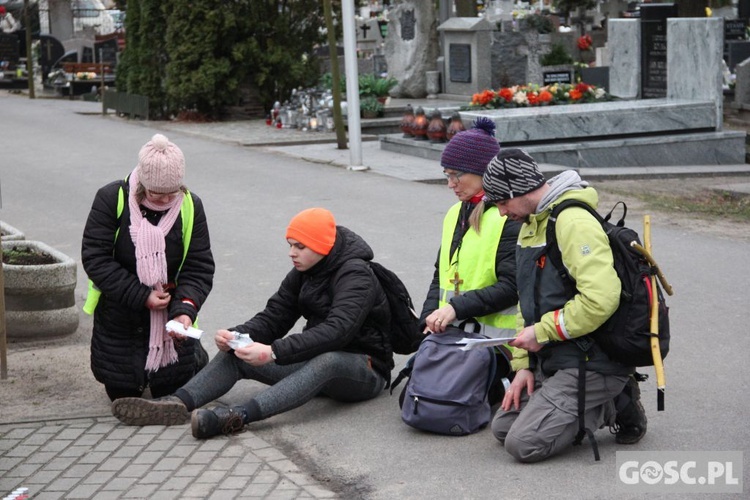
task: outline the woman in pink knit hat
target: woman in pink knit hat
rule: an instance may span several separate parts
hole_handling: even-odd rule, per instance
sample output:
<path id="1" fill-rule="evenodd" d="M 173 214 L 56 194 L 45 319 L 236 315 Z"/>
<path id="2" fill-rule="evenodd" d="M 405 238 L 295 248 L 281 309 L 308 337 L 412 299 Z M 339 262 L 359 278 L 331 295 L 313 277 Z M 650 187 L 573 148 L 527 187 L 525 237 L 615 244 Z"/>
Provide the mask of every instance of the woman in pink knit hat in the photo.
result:
<path id="1" fill-rule="evenodd" d="M 161 134 L 157 134 L 140 149 L 137 166 L 127 178 L 109 183 L 97 192 L 84 231 L 82 245 L 82 264 L 90 280 L 89 294 L 84 310 L 94 316 L 91 350 L 91 365 L 95 378 L 103 384 L 111 400 L 126 397 L 140 397 L 148 386 L 153 397 L 160 397 L 171 393 L 190 379 L 208 362 L 208 356 L 198 340 L 168 333 L 165 324 L 173 319 L 186 328 L 192 326 L 212 287 L 214 267 L 206 218 L 201 200 L 184 186 L 185 160 L 182 151 Z"/>
<path id="2" fill-rule="evenodd" d="M 389 333 L 391 314 L 388 300 L 382 287 L 370 267 L 373 251 L 363 238 L 347 228 L 336 224 L 333 214 L 324 208 L 316 207 L 303 210 L 292 218 L 286 230 L 292 267 L 262 310 L 244 323 L 215 332 L 215 342 L 219 351 L 204 370 L 170 396 L 157 400 L 134 398 L 119 399 L 112 404 L 113 415 L 127 425 L 178 425 L 190 422 L 193 437 L 203 439 L 241 431 L 244 426 L 299 407 L 321 394 L 340 402 L 354 403 L 375 398 L 387 387 L 394 364 Z M 224 396 L 239 380 L 257 380 L 268 386 L 230 406 L 220 404 L 208 409 L 204 406 Z M 299 318 L 306 319 L 301 331 L 293 331 Z"/>

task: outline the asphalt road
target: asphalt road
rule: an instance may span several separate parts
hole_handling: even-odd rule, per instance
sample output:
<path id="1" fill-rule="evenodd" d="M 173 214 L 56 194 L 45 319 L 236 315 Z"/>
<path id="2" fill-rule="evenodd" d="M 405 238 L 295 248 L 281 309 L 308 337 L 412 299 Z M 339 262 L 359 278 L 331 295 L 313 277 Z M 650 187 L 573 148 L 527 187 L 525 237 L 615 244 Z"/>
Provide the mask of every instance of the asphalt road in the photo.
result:
<path id="1" fill-rule="evenodd" d="M 605 429 L 597 434 L 603 460 L 595 462 L 587 445 L 537 465 L 516 464 L 487 431 L 458 439 L 415 432 L 400 421 L 397 398 L 385 395 L 363 404 L 345 405 L 321 398 L 293 411 L 250 426 L 254 433 L 268 440 L 320 480 L 341 489 L 343 498 L 637 498 L 617 486 L 616 451 L 750 451 L 748 353 L 746 338 L 750 271 L 747 242 L 727 236 L 718 238 L 656 221 L 652 230 L 659 261 L 677 293 L 671 299 L 672 350 L 666 361 L 667 383 L 666 412 L 657 412 L 654 379 L 641 386 L 649 420 L 649 432 L 639 445 L 620 447 Z M 167 136 L 182 148 L 187 158 L 186 184 L 205 201 L 217 269 L 215 287 L 201 313 L 201 327 L 209 332 L 242 322 L 263 306 L 289 268 L 284 231 L 289 218 L 302 209 L 321 205 L 333 211 L 338 223 L 354 230 L 371 244 L 378 260 L 400 274 L 420 306 L 431 278 L 443 215 L 454 199 L 446 188 L 307 162 L 258 150 L 170 132 Z M 25 232 L 27 239 L 40 240 L 79 260 L 83 226 L 96 190 L 107 182 L 127 175 L 136 164 L 138 150 L 157 130 L 159 125 L 77 114 L 75 105 L 67 101 L 28 100 L 4 95 L 0 97 L 0 182 L 3 220 Z M 238 400 L 262 387 L 250 382 L 239 384 L 224 400 Z M 86 276 L 79 267 L 77 301 L 83 302 Z M 105 400 L 89 409 L 97 416 L 107 412 Z M 210 353 L 216 352 L 209 336 L 203 341 Z M 750 466 L 738 473 L 748 484 Z M 397 370 L 406 358 L 397 356 Z"/>

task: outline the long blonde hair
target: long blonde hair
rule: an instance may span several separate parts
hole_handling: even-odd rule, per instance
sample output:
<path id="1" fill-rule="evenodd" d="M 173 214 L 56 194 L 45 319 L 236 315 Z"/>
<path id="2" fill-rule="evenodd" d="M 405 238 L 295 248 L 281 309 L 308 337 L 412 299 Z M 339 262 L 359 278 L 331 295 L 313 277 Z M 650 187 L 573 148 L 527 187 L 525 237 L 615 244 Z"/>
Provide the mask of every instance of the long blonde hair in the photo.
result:
<path id="1" fill-rule="evenodd" d="M 483 214 L 485 210 L 485 204 L 484 200 L 480 200 L 475 207 L 469 218 L 469 222 L 471 227 L 479 234 L 481 229 L 481 219 Z"/>

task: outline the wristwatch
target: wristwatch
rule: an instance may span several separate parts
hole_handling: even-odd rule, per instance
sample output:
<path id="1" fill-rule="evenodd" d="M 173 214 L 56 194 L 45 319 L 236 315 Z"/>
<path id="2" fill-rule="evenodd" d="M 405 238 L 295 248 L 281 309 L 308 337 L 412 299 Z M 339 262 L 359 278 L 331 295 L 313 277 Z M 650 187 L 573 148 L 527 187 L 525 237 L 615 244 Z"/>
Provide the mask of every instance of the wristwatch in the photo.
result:
<path id="1" fill-rule="evenodd" d="M 276 361 L 275 360 L 277 359 L 275 354 L 272 348 L 271 349 L 271 356 L 272 360 Z"/>

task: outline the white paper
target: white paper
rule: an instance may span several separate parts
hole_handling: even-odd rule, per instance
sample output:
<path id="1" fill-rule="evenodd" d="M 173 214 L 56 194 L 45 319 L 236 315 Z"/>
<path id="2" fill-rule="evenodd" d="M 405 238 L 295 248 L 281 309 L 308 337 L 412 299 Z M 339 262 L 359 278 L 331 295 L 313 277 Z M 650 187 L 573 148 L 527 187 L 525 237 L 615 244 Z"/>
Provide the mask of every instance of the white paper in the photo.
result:
<path id="1" fill-rule="evenodd" d="M 467 350 L 474 349 L 480 347 L 490 347 L 505 344 L 515 339 L 515 337 L 507 337 L 503 338 L 492 338 L 486 339 L 464 338 L 456 342 L 456 344 L 466 344 L 460 349 L 465 351 Z"/>
<path id="2" fill-rule="evenodd" d="M 236 349 L 244 347 L 250 345 L 255 342 L 250 338 L 249 334 L 243 334 L 235 332 L 231 332 L 236 336 L 233 340 L 228 341 L 227 343 L 232 349 Z"/>
<path id="3" fill-rule="evenodd" d="M 181 335 L 190 337 L 196 339 L 200 339 L 204 331 L 194 328 L 195 327 L 190 327 L 186 330 L 182 324 L 174 320 L 170 320 L 165 326 L 167 331 L 177 333 Z"/>

